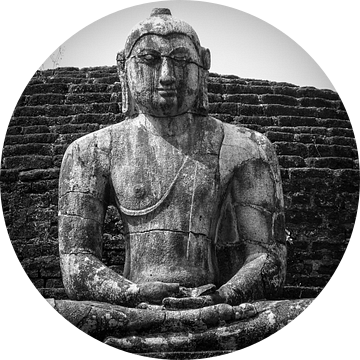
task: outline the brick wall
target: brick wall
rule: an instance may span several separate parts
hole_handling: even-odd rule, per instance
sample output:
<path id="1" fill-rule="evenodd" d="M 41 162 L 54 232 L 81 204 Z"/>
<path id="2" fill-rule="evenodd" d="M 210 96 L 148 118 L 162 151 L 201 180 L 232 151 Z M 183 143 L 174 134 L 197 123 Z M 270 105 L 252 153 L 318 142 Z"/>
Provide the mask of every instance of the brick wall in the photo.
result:
<path id="1" fill-rule="evenodd" d="M 355 219 L 358 199 L 359 177 L 356 145 L 351 125 L 343 105 L 336 92 L 308 87 L 299 87 L 289 84 L 211 74 L 209 81 L 210 113 L 223 121 L 248 127 L 263 133 L 274 143 L 279 157 L 283 182 L 286 210 L 286 227 L 289 232 L 288 247 L 288 273 L 284 296 L 291 298 L 316 296 L 326 284 L 340 262 L 351 235 Z M 65 297 L 59 267 L 57 231 L 57 192 L 59 169 L 64 151 L 71 142 L 88 133 L 123 120 L 119 105 L 121 97 L 115 66 L 94 68 L 60 68 L 36 73 L 25 89 L 15 109 L 7 131 L 2 156 L 1 185 L 3 211 L 10 238 L 21 263 L 33 283 L 45 297 Z M 110 208 L 107 214 L 104 229 L 104 263 L 121 273 L 124 259 L 124 251 L 120 220 L 115 209 Z"/>

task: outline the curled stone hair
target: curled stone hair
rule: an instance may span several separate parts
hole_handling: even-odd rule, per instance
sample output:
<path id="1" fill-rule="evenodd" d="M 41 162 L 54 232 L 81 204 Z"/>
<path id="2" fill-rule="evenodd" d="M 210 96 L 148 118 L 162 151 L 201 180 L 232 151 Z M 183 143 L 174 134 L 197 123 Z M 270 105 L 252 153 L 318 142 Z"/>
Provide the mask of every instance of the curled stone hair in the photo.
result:
<path id="1" fill-rule="evenodd" d="M 128 86 L 126 66 L 126 61 L 130 55 L 135 43 L 142 37 L 146 35 L 158 35 L 181 34 L 190 38 L 194 45 L 199 55 L 200 60 L 199 69 L 199 90 L 197 98 L 193 107 L 190 111 L 192 113 L 205 116 L 208 114 L 208 101 L 207 84 L 210 65 L 210 51 L 201 46 L 197 35 L 191 26 L 185 22 L 172 16 L 170 10 L 165 8 L 156 8 L 152 10 L 150 17 L 141 22 L 132 29 L 126 41 L 124 50 L 120 51 L 117 55 L 117 68 L 122 90 L 122 111 L 126 116 L 133 117 L 138 113 L 135 103 Z"/>

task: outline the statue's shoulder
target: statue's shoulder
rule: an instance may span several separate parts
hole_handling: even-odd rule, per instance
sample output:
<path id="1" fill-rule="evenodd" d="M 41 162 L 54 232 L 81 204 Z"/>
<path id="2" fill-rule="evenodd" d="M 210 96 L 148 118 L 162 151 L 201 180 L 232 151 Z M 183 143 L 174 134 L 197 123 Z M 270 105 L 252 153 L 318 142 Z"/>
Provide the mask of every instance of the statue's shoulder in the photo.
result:
<path id="1" fill-rule="evenodd" d="M 231 167 L 236 167 L 240 165 L 244 162 L 253 160 L 256 161 L 260 159 L 266 162 L 272 161 L 275 153 L 273 146 L 266 136 L 254 130 L 231 124 L 223 123 L 223 131 L 224 135 L 220 155 L 220 160 L 222 159 L 232 165 Z"/>
<path id="2" fill-rule="evenodd" d="M 110 153 L 114 138 L 116 138 L 121 134 L 125 135 L 131 127 L 132 119 L 125 119 L 119 123 L 111 125 L 99 130 L 90 133 L 79 138 L 70 144 L 67 151 L 73 151 L 75 150 L 82 153 L 91 153 L 95 154 L 94 149 L 99 150 L 106 153 Z"/>
<path id="3" fill-rule="evenodd" d="M 233 146 L 240 146 L 243 148 L 244 146 L 252 148 L 257 148 L 265 146 L 271 144 L 267 137 L 261 133 L 257 131 L 241 126 L 235 125 L 233 124 L 223 123 L 224 133 L 224 137 L 223 144 Z"/>
<path id="4" fill-rule="evenodd" d="M 86 170 L 83 171 L 88 171 L 95 166 L 97 170 L 98 174 L 104 173 L 108 173 L 110 168 L 113 139 L 118 127 L 122 127 L 121 123 L 110 125 L 102 129 L 90 133 L 77 139 L 69 145 L 62 159 L 61 172 L 64 173 L 71 171 L 70 169 L 80 166 Z"/>

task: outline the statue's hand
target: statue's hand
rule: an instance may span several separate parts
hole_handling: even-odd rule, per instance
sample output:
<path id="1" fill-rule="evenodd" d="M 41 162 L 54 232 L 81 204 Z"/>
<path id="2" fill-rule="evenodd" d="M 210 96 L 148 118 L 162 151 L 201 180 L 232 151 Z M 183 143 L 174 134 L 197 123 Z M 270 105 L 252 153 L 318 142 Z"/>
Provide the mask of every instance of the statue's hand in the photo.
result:
<path id="1" fill-rule="evenodd" d="M 214 293 L 216 290 L 216 286 L 213 284 L 207 284 L 198 287 L 190 288 L 184 287 L 180 287 L 179 296 L 177 297 L 198 297 L 202 295 L 206 295 Z"/>
<path id="2" fill-rule="evenodd" d="M 157 281 L 154 282 L 150 282 L 138 284 L 139 290 L 139 295 L 141 302 L 147 302 L 153 304 L 160 304 L 164 298 L 177 296 L 179 293 L 179 283 L 165 283 Z"/>
<path id="3" fill-rule="evenodd" d="M 216 289 L 215 285 L 211 284 L 207 284 L 196 288 L 188 288 L 180 287 L 179 296 L 181 297 L 168 297 L 163 299 L 162 303 L 165 308 L 172 309 L 191 309 L 200 308 L 225 302 L 219 293 Z"/>

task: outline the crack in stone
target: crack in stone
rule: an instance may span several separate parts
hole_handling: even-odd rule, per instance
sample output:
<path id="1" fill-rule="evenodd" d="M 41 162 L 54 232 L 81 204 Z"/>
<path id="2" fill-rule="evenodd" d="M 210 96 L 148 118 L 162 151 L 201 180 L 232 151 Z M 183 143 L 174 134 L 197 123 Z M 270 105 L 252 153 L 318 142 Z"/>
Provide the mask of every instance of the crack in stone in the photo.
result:
<path id="1" fill-rule="evenodd" d="M 66 214 L 62 213 L 60 214 L 59 212 L 59 216 L 62 215 L 60 216 L 69 217 L 73 217 L 80 218 L 84 220 L 91 220 L 99 224 L 99 225 L 103 225 L 104 224 L 100 221 L 92 218 L 85 217 L 81 215 L 73 214 Z"/>
<path id="2" fill-rule="evenodd" d="M 246 202 L 234 202 L 233 204 L 234 206 L 245 207 L 249 207 L 258 210 L 258 211 L 266 213 L 270 215 L 273 215 L 274 211 L 269 210 L 259 205 L 254 204 Z"/>
<path id="3" fill-rule="evenodd" d="M 84 314 L 82 318 L 75 324 L 74 325 L 80 329 L 83 327 L 86 322 L 86 321 L 89 317 L 90 314 L 93 309 L 92 305 L 91 307 L 90 305 L 89 309 L 88 309 L 86 314 Z"/>
<path id="4" fill-rule="evenodd" d="M 194 204 L 196 179 L 197 175 L 197 162 L 195 162 L 195 167 L 193 184 L 193 188 L 191 202 L 189 220 L 189 229 L 188 234 L 189 232 L 188 238 L 186 252 L 186 258 L 189 259 L 190 238 L 191 232 L 192 220 L 193 204 Z"/>
<path id="5" fill-rule="evenodd" d="M 134 231 L 130 233 L 128 232 L 125 233 L 126 236 L 137 234 L 144 234 L 154 232 L 166 232 L 179 233 L 185 235 L 189 235 L 189 233 L 190 233 L 196 237 L 198 236 L 202 236 L 211 241 L 211 240 L 208 235 L 191 231 L 185 231 L 170 229 L 164 229 L 160 228 L 158 229 L 150 229 L 142 231 Z"/>
<path id="6" fill-rule="evenodd" d="M 84 191 L 74 190 L 67 190 L 65 193 L 61 194 L 59 194 L 59 199 L 69 194 L 73 193 L 77 193 L 85 195 L 91 195 L 91 194 L 90 190 L 85 192 Z M 98 202 L 102 202 L 102 201 L 94 196 L 93 197 L 94 199 L 100 201 Z"/>

